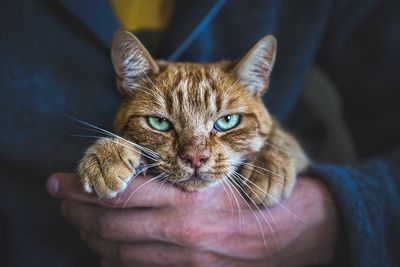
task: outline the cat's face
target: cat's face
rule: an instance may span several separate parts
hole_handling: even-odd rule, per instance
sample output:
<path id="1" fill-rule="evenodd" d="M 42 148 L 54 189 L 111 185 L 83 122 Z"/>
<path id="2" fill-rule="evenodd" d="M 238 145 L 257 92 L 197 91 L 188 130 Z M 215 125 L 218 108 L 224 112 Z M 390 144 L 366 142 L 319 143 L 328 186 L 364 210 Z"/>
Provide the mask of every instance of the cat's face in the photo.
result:
<path id="1" fill-rule="evenodd" d="M 158 170 L 164 174 L 166 180 L 186 190 L 199 190 L 212 186 L 233 173 L 242 163 L 261 149 L 270 129 L 272 121 L 260 98 L 261 93 L 267 88 L 269 75 L 274 60 L 275 46 L 274 40 L 259 44 L 248 53 L 241 62 L 235 65 L 229 62 L 223 62 L 212 64 L 154 62 L 141 44 L 129 33 L 119 32 L 114 39 L 113 48 L 113 61 L 120 89 L 126 95 L 116 118 L 116 129 L 122 136 L 157 153 Z M 267 64 L 262 65 L 257 61 L 261 57 Z M 273 45 L 273 52 L 268 45 Z M 257 58 L 252 57 L 253 53 Z"/>

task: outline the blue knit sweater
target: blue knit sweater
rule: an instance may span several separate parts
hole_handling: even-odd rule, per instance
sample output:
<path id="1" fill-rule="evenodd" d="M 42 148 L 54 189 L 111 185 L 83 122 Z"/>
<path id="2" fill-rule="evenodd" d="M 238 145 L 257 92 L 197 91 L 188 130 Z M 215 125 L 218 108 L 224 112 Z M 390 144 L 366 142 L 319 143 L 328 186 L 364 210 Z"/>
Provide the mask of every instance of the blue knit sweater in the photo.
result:
<path id="1" fill-rule="evenodd" d="M 337 266 L 400 266 L 400 26 L 400 0 L 311 0 L 307 1 L 275 0 L 246 1 L 232 0 L 224 3 L 208 0 L 196 1 L 177 1 L 171 28 L 158 51 L 152 51 L 155 57 L 168 58 L 172 53 L 177 60 L 201 62 L 237 58 L 266 33 L 273 33 L 279 41 L 279 51 L 270 89 L 265 99 L 270 111 L 284 124 L 298 133 L 300 138 L 307 139 L 310 135 L 289 123 L 289 118 L 296 120 L 295 106 L 299 103 L 304 80 L 312 65 L 317 64 L 327 73 L 337 86 L 343 101 L 343 112 L 361 162 L 345 166 L 317 162 L 310 172 L 328 185 L 338 204 L 342 222 L 342 239 L 339 245 Z M 95 266 L 95 259 L 79 241 L 77 233 L 59 217 L 57 203 L 45 193 L 44 184 L 48 174 L 59 170 L 72 171 L 81 153 L 88 143 L 68 135 L 72 130 L 59 111 L 70 114 L 108 129 L 120 99 L 115 89 L 113 73 L 109 58 L 109 48 L 112 32 L 119 26 L 106 0 L 63 0 L 21 1 L 3 0 L 0 5 L 0 123 L 0 253 L 4 266 Z M 315 122 L 312 139 L 319 140 L 324 138 L 322 126 Z M 207 17 L 214 6 L 216 12 Z"/>

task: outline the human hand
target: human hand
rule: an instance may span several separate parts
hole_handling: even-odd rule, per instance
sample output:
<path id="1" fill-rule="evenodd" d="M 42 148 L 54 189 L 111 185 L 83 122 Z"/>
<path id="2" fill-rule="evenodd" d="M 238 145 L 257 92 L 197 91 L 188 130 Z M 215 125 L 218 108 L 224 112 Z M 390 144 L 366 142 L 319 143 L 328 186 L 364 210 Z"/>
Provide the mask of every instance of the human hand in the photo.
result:
<path id="1" fill-rule="evenodd" d="M 147 182 L 150 178 L 138 176 L 122 194 L 113 199 L 99 199 L 95 196 L 83 193 L 78 176 L 74 174 L 60 173 L 52 176 L 48 182 L 48 189 L 51 194 L 62 200 L 62 214 L 80 230 L 82 239 L 93 251 L 101 257 L 103 266 L 286 266 L 302 266 L 330 262 L 333 258 L 337 232 L 337 212 L 329 193 L 323 184 L 312 178 L 300 177 L 291 197 L 270 208 L 259 211 L 254 207 L 248 206 L 235 189 L 215 187 L 205 191 L 188 193 L 167 185 L 162 185 L 157 182 Z"/>

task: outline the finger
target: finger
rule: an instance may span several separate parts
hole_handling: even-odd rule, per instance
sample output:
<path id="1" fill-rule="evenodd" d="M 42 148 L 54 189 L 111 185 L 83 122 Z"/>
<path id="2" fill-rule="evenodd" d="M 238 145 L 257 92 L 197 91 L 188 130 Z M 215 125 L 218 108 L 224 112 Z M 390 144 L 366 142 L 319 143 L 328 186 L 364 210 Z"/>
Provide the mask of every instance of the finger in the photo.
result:
<path id="1" fill-rule="evenodd" d="M 91 234 L 83 232 L 81 234 L 82 240 L 87 244 L 89 248 L 97 254 L 106 259 L 108 264 L 112 262 L 116 262 L 120 263 L 119 266 L 128 266 L 128 264 L 136 263 L 139 266 L 149 265 L 182 266 L 204 266 L 209 266 L 218 259 L 218 256 L 211 252 L 185 248 L 173 244 L 157 242 L 147 243 L 126 243 L 110 242 Z"/>
<path id="2" fill-rule="evenodd" d="M 79 176 L 77 174 L 69 173 L 58 173 L 52 175 L 48 180 L 47 185 L 47 189 L 51 195 L 61 199 L 84 202 L 108 207 L 119 208 L 142 207 L 159 207 L 175 205 L 176 203 L 177 195 L 181 194 L 180 190 L 166 183 L 160 183 L 154 180 L 150 177 L 137 176 L 134 179 L 124 191 L 113 198 L 106 199 L 102 199 L 93 194 L 89 194 L 83 191 Z"/>
<path id="3" fill-rule="evenodd" d="M 49 177 L 47 184 L 47 188 L 50 194 L 58 198 L 89 203 L 107 207 L 120 208 L 145 207 L 188 207 L 195 208 L 196 206 L 211 205 L 215 208 L 220 207 L 225 208 L 232 207 L 232 197 L 239 199 L 242 202 L 237 190 L 229 190 L 216 186 L 201 192 L 185 192 L 167 183 L 162 182 L 158 182 L 152 177 L 147 177 L 139 176 L 135 177 L 124 191 L 113 198 L 106 199 L 102 199 L 93 194 L 89 194 L 83 191 L 79 176 L 72 173 L 57 173 Z M 244 206 L 244 202 L 238 205 Z"/>
<path id="4" fill-rule="evenodd" d="M 48 178 L 46 186 L 49 193 L 53 196 L 57 198 L 68 199 L 72 199 L 78 201 L 88 202 L 92 201 L 92 195 L 84 193 L 83 188 L 78 175 L 74 173 L 57 173 L 52 175 Z"/>
<path id="5" fill-rule="evenodd" d="M 197 211 L 192 211 L 176 209 L 151 209 L 131 210 L 111 209 L 75 202 L 64 201 L 62 205 L 63 214 L 69 221 L 80 229 L 100 237 L 105 240 L 116 242 L 166 242 L 186 247 L 197 248 L 206 248 L 210 251 L 220 254 L 228 255 L 232 253 L 242 257 L 254 257 L 265 254 L 265 249 L 271 250 L 276 245 L 271 235 L 272 230 L 265 224 L 269 224 L 261 214 L 254 214 L 250 211 L 243 210 L 240 217 L 236 214 L 229 211 L 210 212 L 209 210 Z M 261 248 L 248 250 L 242 248 L 244 235 L 250 248 Z M 268 248 L 264 243 L 267 239 Z"/>
<path id="6" fill-rule="evenodd" d="M 165 241 L 168 237 L 167 232 L 175 219 L 170 211 L 166 211 L 159 209 L 142 209 L 128 210 L 103 208 L 98 206 L 78 202 L 64 201 L 62 204 L 62 213 L 72 224 L 81 229 L 100 236 L 104 239 L 112 241 L 130 242 L 145 241 Z"/>

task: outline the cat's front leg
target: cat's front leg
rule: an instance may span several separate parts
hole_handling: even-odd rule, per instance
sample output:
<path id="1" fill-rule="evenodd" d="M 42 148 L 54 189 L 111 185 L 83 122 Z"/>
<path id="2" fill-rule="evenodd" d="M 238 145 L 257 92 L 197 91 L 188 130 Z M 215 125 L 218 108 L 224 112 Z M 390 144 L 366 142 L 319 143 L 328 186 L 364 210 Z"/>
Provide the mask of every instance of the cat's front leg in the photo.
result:
<path id="1" fill-rule="evenodd" d="M 127 142 L 119 138 L 101 138 L 88 148 L 79 166 L 79 172 L 84 190 L 89 193 L 96 192 L 99 197 L 111 198 L 116 196 L 120 192 L 121 192 L 127 187 L 128 183 L 137 172 L 140 165 L 141 159 L 140 153 Z"/>
<path id="2" fill-rule="evenodd" d="M 305 170 L 308 165 L 308 159 L 298 143 L 293 137 L 286 133 L 281 129 L 277 127 L 266 142 L 263 147 L 252 162 L 245 163 L 242 167 L 241 173 L 243 177 L 248 177 L 243 182 L 243 188 L 252 202 L 258 205 L 262 204 L 266 206 L 270 206 L 279 202 L 283 199 L 289 197 L 294 187 L 298 173 Z"/>

